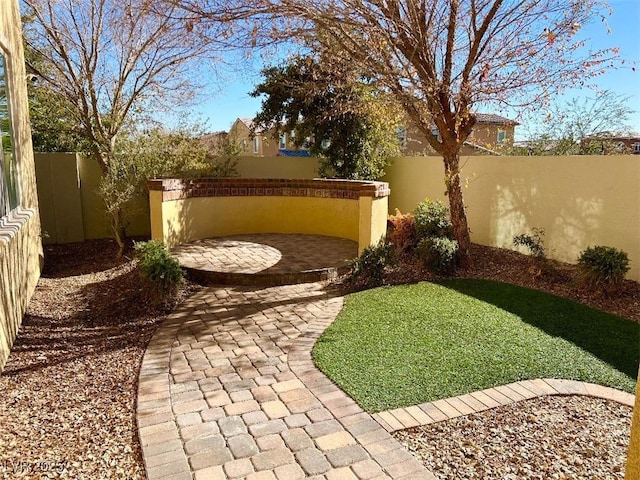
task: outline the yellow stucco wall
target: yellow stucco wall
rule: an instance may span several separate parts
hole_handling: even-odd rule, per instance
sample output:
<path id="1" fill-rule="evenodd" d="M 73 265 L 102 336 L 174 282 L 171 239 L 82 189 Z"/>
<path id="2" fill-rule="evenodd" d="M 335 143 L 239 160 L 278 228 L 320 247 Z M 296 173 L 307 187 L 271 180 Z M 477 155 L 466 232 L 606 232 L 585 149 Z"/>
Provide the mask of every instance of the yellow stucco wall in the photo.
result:
<path id="1" fill-rule="evenodd" d="M 297 197 L 202 197 L 162 202 L 161 220 L 164 226 L 164 242 L 169 246 L 192 240 L 210 237 L 249 233 L 290 233 L 317 234 L 345 238 L 357 241 L 359 234 L 359 219 L 358 202 L 353 200 Z M 155 197 L 151 197 L 153 203 L 152 212 L 152 226 L 153 238 L 159 239 L 160 228 L 156 226 L 158 219 Z M 162 192 L 150 192 L 156 194 Z"/>
<path id="2" fill-rule="evenodd" d="M 35 172 L 29 124 L 25 73 L 18 2 L 14 0 L 0 0 L 0 45 L 7 60 L 8 83 L 16 162 L 18 175 L 20 206 L 8 216 L 0 219 L 0 372 L 3 368 L 23 317 L 38 280 L 42 263 L 42 247 L 40 237 L 40 225 L 35 178 Z"/>
<path id="3" fill-rule="evenodd" d="M 625 480 L 640 480 L 640 388 L 636 387 L 636 396 L 632 426 L 631 438 L 628 451 L 626 471 L 625 474 Z M 640 381 L 640 370 L 639 368 L 638 378 Z"/>
<path id="4" fill-rule="evenodd" d="M 386 229 L 388 213 L 388 197 L 360 197 L 359 201 L 360 207 L 359 232 L 359 254 L 367 247 L 371 245 L 376 245 L 386 234 Z"/>
<path id="5" fill-rule="evenodd" d="M 545 229 L 545 245 L 551 258 L 574 263 L 580 252 L 589 246 L 604 245 L 615 247 L 627 252 L 632 263 L 628 278 L 640 281 L 640 163 L 637 156 L 615 156 L 507 157 L 470 156 L 461 158 L 463 184 L 468 184 L 464 192 L 472 240 L 477 243 L 513 249 L 512 236 L 530 231 L 534 227 Z M 442 159 L 435 157 L 408 157 L 396 159 L 383 180 L 390 184 L 391 192 L 389 203 L 391 213 L 397 208 L 404 212 L 412 211 L 425 197 L 446 201 Z"/>

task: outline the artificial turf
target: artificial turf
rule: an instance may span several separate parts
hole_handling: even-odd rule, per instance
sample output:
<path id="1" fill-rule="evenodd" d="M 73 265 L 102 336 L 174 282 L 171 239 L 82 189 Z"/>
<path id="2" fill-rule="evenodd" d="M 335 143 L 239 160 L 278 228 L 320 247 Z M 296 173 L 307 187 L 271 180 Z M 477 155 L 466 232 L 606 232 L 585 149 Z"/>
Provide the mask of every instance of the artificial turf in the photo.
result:
<path id="1" fill-rule="evenodd" d="M 457 279 L 440 282 L 377 288 L 348 296 L 343 311 L 319 339 L 313 351 L 314 360 L 321 369 L 366 410 L 372 412 L 427 402 L 521 380 L 544 377 L 582 380 L 634 392 L 640 357 L 640 324 L 552 295 L 503 283 L 483 280 Z"/>

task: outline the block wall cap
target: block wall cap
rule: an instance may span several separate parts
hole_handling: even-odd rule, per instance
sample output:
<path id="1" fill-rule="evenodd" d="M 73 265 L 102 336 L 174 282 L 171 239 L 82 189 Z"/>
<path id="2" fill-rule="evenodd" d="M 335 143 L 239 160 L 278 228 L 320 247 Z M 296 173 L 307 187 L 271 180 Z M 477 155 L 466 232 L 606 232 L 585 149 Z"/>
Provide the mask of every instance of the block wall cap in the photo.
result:
<path id="1" fill-rule="evenodd" d="M 156 179 L 148 181 L 148 190 L 163 192 L 163 201 L 169 201 L 187 198 L 200 197 L 245 196 L 284 196 L 356 199 L 360 197 L 370 197 L 379 198 L 388 196 L 391 192 L 388 183 L 372 181 L 360 181 L 336 179 L 261 179 L 239 178 L 187 178 L 183 179 Z"/>

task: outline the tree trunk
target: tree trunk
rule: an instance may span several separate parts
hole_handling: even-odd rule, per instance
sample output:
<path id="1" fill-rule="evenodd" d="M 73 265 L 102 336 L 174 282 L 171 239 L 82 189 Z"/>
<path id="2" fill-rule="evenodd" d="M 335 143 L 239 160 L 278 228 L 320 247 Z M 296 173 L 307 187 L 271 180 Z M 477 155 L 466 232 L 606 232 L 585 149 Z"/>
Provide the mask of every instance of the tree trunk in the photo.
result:
<path id="1" fill-rule="evenodd" d="M 117 200 L 117 193 L 110 190 L 105 191 L 100 187 L 100 193 L 107 212 L 110 218 L 110 223 L 114 238 L 117 243 L 119 248 L 117 254 L 117 258 L 121 258 L 124 254 L 126 238 L 126 227 L 123 218 L 123 212 L 121 205 Z M 101 151 L 96 148 L 93 153 L 101 169 L 102 175 L 102 182 L 109 173 L 109 170 L 113 164 L 111 160 L 112 154 Z M 116 197 L 116 202 L 110 201 L 110 192 Z"/>
<path id="2" fill-rule="evenodd" d="M 470 249 L 471 245 L 470 236 L 467 220 L 460 178 L 459 159 L 459 151 L 443 152 L 443 157 L 445 168 L 445 180 L 450 209 L 454 238 L 458 242 L 459 250 L 459 260 L 462 268 L 469 268 L 472 264 Z"/>
<path id="3" fill-rule="evenodd" d="M 126 232 L 124 223 L 122 220 L 122 213 L 121 209 L 117 209 L 111 212 L 111 224 L 115 239 L 118 245 L 119 249 L 118 248 L 117 258 L 121 258 L 124 254 L 126 237 Z"/>

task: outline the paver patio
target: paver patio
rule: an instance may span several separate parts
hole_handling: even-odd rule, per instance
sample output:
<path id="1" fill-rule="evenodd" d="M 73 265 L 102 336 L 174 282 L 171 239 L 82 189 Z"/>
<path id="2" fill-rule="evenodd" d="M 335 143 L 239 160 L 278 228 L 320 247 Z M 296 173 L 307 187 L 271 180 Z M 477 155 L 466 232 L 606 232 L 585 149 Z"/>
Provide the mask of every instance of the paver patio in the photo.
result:
<path id="1" fill-rule="evenodd" d="M 540 395 L 577 393 L 605 397 L 633 405 L 633 395 L 593 385 L 557 380 L 526 381 L 455 398 L 371 415 L 365 412 L 313 365 L 311 350 L 316 339 L 335 318 L 342 306 L 342 298 L 321 282 L 279 286 L 214 286 L 205 288 L 179 307 L 156 333 L 146 352 L 140 374 L 138 409 L 139 436 L 149 480 L 246 478 L 250 480 L 314 478 L 323 479 L 436 479 L 389 434 L 393 430 L 429 423 Z"/>
<path id="2" fill-rule="evenodd" d="M 189 273 L 200 281 L 210 284 L 241 285 L 278 285 L 330 280 L 336 277 L 338 273 L 347 270 L 349 261 L 358 255 L 358 243 L 352 240 L 316 235 L 286 234 L 246 234 L 226 237 L 203 239 L 186 244 L 178 245 L 172 249 L 172 254 Z"/>

